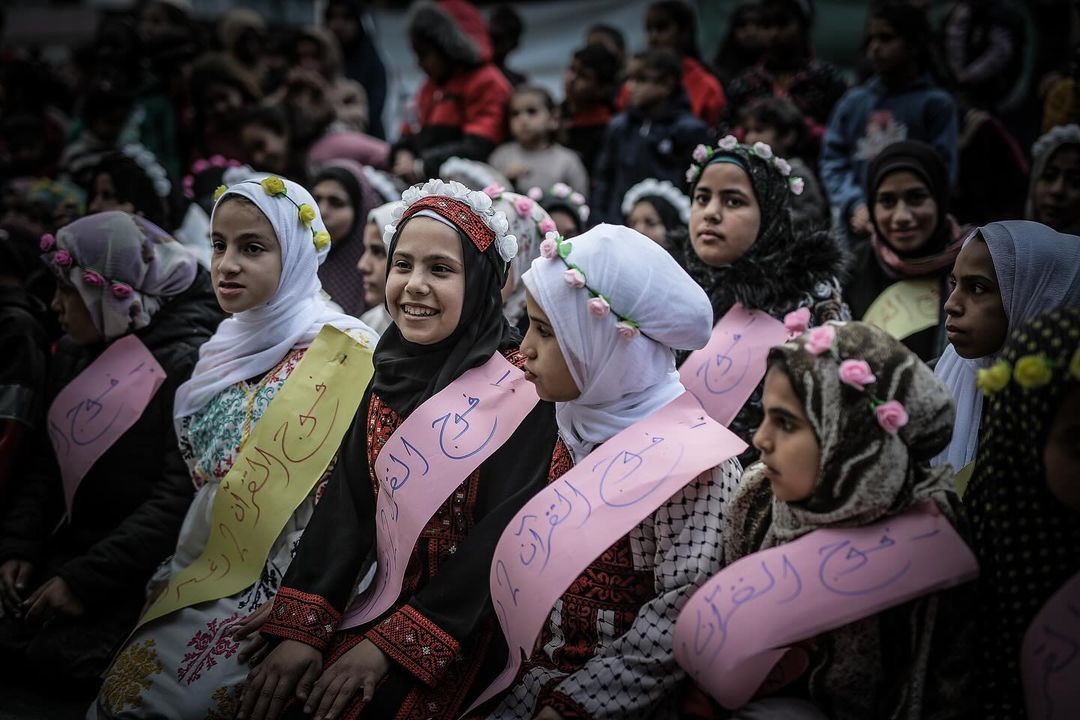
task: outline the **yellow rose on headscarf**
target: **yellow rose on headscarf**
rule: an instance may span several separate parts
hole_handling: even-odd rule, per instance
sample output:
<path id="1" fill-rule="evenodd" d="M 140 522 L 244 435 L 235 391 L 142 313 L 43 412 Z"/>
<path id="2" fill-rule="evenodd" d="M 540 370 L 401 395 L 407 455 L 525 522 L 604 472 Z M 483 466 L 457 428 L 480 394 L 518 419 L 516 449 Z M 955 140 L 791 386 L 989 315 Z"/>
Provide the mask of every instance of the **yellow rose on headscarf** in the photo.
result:
<path id="1" fill-rule="evenodd" d="M 1080 380 L 1080 348 L 1079 346 L 1072 356 L 1069 368 L 1070 375 L 1076 380 Z"/>
<path id="2" fill-rule="evenodd" d="M 1018 360 L 1013 374 L 1016 382 L 1026 389 L 1034 389 L 1048 384 L 1052 378 L 1052 370 L 1045 355 L 1041 354 L 1024 356 Z"/>
<path id="3" fill-rule="evenodd" d="M 299 220 L 306 228 L 313 222 L 316 216 L 315 209 L 305 203 L 299 206 L 298 212 Z"/>
<path id="4" fill-rule="evenodd" d="M 264 190 L 268 195 L 277 196 L 286 192 L 286 188 L 283 180 L 276 176 L 269 176 L 261 181 L 261 184 Z"/>
<path id="5" fill-rule="evenodd" d="M 1012 369 L 1008 362 L 1000 360 L 991 367 L 978 370 L 976 378 L 976 383 L 979 390 L 987 395 L 993 394 L 1000 391 L 1006 387 L 1010 379 Z"/>
<path id="6" fill-rule="evenodd" d="M 217 187 L 214 192 L 213 196 L 214 202 L 217 202 L 221 197 L 228 189 L 226 185 L 222 184 Z"/>
<path id="7" fill-rule="evenodd" d="M 329 233 L 325 231 L 320 231 L 315 234 L 313 239 L 315 247 L 319 252 L 331 244 L 331 237 Z"/>

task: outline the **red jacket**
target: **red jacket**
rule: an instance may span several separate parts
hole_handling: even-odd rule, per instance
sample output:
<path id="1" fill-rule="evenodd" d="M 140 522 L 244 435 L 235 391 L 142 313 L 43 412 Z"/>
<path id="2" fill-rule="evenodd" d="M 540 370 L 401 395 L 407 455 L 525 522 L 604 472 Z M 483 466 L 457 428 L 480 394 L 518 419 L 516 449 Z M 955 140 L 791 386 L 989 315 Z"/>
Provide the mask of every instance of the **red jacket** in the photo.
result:
<path id="1" fill-rule="evenodd" d="M 683 86 L 690 100 L 692 113 L 704 121 L 711 127 L 717 126 L 723 117 L 727 102 L 721 83 L 715 76 L 710 73 L 700 61 L 685 55 L 682 60 Z M 620 110 L 624 110 L 628 102 L 628 87 L 624 83 L 618 98 L 617 105 Z"/>
<path id="2" fill-rule="evenodd" d="M 511 86 L 502 73 L 494 65 L 486 64 L 473 70 L 455 75 L 443 85 L 437 85 L 430 79 L 425 80 L 414 99 L 415 113 L 414 124 L 407 119 L 402 123 L 401 133 L 403 137 L 418 135 L 424 130 L 441 129 L 456 130 L 462 135 L 471 135 L 483 138 L 496 145 L 503 141 L 506 109 L 512 90 Z"/>

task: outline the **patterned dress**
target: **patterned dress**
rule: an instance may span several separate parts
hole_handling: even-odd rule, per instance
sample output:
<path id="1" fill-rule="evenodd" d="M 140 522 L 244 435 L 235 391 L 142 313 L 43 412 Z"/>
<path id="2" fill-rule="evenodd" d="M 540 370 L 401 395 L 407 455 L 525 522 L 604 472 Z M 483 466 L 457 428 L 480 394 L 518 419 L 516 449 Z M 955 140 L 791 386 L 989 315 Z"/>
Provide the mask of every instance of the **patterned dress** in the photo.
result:
<path id="1" fill-rule="evenodd" d="M 516 681 L 489 717 L 500 720 L 528 720 L 548 705 L 565 718 L 678 718 L 678 689 L 686 676 L 672 655 L 675 619 L 692 593 L 721 568 L 722 526 L 725 505 L 738 483 L 742 468 L 734 458 L 700 475 L 590 564 L 557 601 L 540 636 L 537 650 L 521 670 Z M 557 443 L 549 477 L 552 483 L 572 468 L 573 462 L 565 444 Z"/>
<path id="2" fill-rule="evenodd" d="M 250 669 L 236 660 L 241 645 L 226 634 L 275 593 L 325 482 L 325 475 L 310 495 L 295 510 L 271 548 L 259 581 L 235 595 L 183 608 L 139 629 L 128 641 L 107 672 L 103 686 L 87 718 L 160 718 L 225 720 L 234 716 L 241 685 Z M 243 438 L 253 428 L 303 356 L 305 349 L 295 349 L 257 383 L 239 382 L 225 389 L 199 411 L 182 421 L 179 444 L 198 490 L 183 523 L 174 556 L 163 564 L 149 584 L 150 591 L 199 557 L 209 536 L 211 512 L 220 483 L 238 457 Z"/>

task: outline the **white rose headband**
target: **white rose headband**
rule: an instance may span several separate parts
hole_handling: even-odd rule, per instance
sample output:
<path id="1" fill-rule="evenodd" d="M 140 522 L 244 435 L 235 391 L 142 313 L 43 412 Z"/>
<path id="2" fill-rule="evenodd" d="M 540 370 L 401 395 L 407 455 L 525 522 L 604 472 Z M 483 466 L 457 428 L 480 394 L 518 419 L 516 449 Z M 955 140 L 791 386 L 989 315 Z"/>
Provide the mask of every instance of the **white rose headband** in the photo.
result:
<path id="1" fill-rule="evenodd" d="M 624 196 L 621 207 L 623 218 L 628 217 L 634 206 L 643 198 L 654 196 L 662 198 L 675 208 L 681 222 L 685 225 L 689 223 L 691 204 L 690 199 L 669 181 L 665 180 L 659 181 L 653 178 L 649 178 L 632 186 Z"/>

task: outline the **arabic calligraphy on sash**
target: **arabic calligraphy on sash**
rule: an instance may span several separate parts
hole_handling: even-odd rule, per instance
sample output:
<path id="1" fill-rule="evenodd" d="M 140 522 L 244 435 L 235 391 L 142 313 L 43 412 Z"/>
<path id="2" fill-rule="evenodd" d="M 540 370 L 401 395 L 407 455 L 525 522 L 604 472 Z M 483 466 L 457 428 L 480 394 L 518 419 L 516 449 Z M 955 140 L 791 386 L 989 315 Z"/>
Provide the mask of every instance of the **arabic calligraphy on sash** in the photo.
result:
<path id="1" fill-rule="evenodd" d="M 885 289 L 874 301 L 864 314 L 863 321 L 876 326 L 889 333 L 895 339 L 902 340 L 918 332 L 935 326 L 939 323 L 940 305 L 940 281 L 936 278 L 919 278 L 899 281 Z"/>
<path id="2" fill-rule="evenodd" d="M 83 478 L 96 461 L 128 430 L 136 423 L 165 379 L 165 371 L 138 337 L 127 334 L 115 341 L 59 393 L 50 407 L 48 418 L 49 435 L 61 473 L 66 511 L 65 516 L 70 518 L 74 496 Z"/>
<path id="3" fill-rule="evenodd" d="M 370 589 L 355 600 L 341 624 L 341 628 L 353 627 L 376 619 L 392 606 L 399 596 L 410 556 L 423 528 L 443 503 L 481 464 L 506 442 L 539 400 L 533 385 L 525 379 L 523 371 L 513 365 L 500 353 L 495 353 L 483 366 L 469 370 L 413 411 L 389 438 L 376 459 L 375 471 L 380 485 L 376 508 L 377 571 Z"/>
<path id="4" fill-rule="evenodd" d="M 735 304 L 715 326 L 708 344 L 688 357 L 679 370 L 681 380 L 688 391 L 695 395 L 710 416 L 724 426 L 729 426 L 766 373 L 768 352 L 772 347 L 787 341 L 788 332 L 783 324 L 762 311 L 744 309 L 741 304 Z"/>
<path id="5" fill-rule="evenodd" d="M 536 495 L 518 512 L 502 534 L 494 554 L 489 578 L 492 602 L 511 652 L 506 668 L 473 704 L 474 708 L 509 685 L 532 648 L 556 601 L 593 560 L 699 475 L 744 451 L 747 444 L 707 415 L 695 397 L 687 392 L 655 413 L 631 426 L 600 446 L 558 480 Z"/>
<path id="6" fill-rule="evenodd" d="M 291 515 L 324 474 L 355 414 L 364 389 L 373 375 L 372 350 L 330 325 L 325 325 L 266 409 L 217 491 L 211 509 L 211 531 L 203 552 L 190 565 L 172 577 L 164 591 L 138 622 L 140 626 L 181 608 L 236 593 L 255 582 L 263 570 L 267 554 Z"/>
<path id="7" fill-rule="evenodd" d="M 726 708 L 737 709 L 752 699 L 775 666 L 796 643 L 915 598 L 974 579 L 979 572 L 973 553 L 931 502 L 861 528 L 815 530 L 795 541 L 741 558 L 710 579 L 687 601 L 676 622 L 674 648 L 676 660 L 706 691 Z"/>

